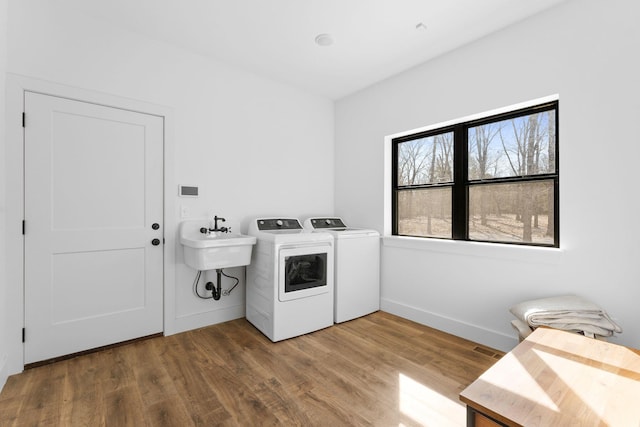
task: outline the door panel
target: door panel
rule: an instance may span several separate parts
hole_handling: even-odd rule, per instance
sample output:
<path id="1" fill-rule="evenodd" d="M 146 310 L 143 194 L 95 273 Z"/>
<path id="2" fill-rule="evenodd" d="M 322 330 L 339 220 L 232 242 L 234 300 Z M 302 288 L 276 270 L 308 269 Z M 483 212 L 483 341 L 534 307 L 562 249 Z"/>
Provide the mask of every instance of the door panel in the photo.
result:
<path id="1" fill-rule="evenodd" d="M 156 333 L 162 331 L 163 259 L 162 245 L 155 246 L 150 243 L 155 238 L 162 240 L 163 227 L 153 231 L 151 223 L 163 224 L 163 119 L 156 116 L 51 96 L 25 92 L 26 127 L 25 132 L 25 324 L 26 331 L 25 363 L 30 363 Z"/>
<path id="2" fill-rule="evenodd" d="M 52 324 L 56 324 L 110 315 L 144 308 L 145 300 L 144 289 L 137 284 L 144 283 L 144 248 L 89 252 L 67 253 L 55 254 L 52 258 Z M 91 286 L 87 286 L 87 277 L 91 277 Z M 113 271 L 115 264 L 119 268 Z M 83 304 L 76 303 L 81 300 Z"/>
<path id="3" fill-rule="evenodd" d="M 56 126 L 54 143 L 52 147 L 52 167 L 56 178 L 52 183 L 53 199 L 52 226 L 53 230 L 70 230 L 140 228 L 144 226 L 144 215 L 145 169 L 139 165 L 145 165 L 145 126 L 135 123 L 127 123 L 53 111 L 52 119 Z M 72 167 L 68 164 L 71 159 L 87 159 L 87 161 L 72 162 Z M 99 134 L 100 138 L 90 137 Z M 110 203 L 103 203 L 106 199 Z"/>

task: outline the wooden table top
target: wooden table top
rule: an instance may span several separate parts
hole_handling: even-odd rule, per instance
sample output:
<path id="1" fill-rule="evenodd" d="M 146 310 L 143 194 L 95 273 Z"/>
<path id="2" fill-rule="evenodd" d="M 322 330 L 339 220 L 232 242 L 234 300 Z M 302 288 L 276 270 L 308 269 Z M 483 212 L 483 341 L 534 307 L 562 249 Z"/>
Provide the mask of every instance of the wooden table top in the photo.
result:
<path id="1" fill-rule="evenodd" d="M 539 328 L 465 389 L 460 395 L 460 400 L 472 408 L 510 426 L 553 426 L 576 425 L 640 426 L 640 351 L 571 333 L 547 328 Z"/>

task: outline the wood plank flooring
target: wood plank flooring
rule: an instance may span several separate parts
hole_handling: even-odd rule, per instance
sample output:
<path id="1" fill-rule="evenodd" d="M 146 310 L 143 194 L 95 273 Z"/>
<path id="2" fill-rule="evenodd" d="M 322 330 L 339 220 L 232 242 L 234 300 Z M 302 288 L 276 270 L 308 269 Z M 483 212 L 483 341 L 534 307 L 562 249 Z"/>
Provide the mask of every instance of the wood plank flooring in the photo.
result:
<path id="1" fill-rule="evenodd" d="M 261 425 L 306 426 L 465 426 L 465 408 L 457 398 L 460 392 L 504 354 L 497 351 L 383 312 L 373 314 L 293 339 L 272 343 L 244 319 L 240 319 L 167 337 L 158 337 L 89 354 L 31 369 L 9 378 L 0 396 L 0 426 L 252 426 Z"/>

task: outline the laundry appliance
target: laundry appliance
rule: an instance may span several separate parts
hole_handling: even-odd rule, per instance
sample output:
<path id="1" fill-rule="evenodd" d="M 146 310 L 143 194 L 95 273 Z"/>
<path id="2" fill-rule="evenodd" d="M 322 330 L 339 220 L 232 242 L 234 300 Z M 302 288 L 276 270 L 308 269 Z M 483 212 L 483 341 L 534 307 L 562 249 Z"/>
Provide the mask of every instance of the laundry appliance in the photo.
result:
<path id="1" fill-rule="evenodd" d="M 304 221 L 304 228 L 314 232 L 329 233 L 334 237 L 335 258 L 334 293 L 334 323 L 340 323 L 380 310 L 380 235 L 376 230 L 351 228 L 347 227 L 341 218 L 332 217 L 310 218 Z"/>
<path id="2" fill-rule="evenodd" d="M 334 261 L 333 236 L 328 233 L 313 233 L 304 229 L 297 218 L 258 218 L 251 222 L 248 229 L 248 234 L 256 237 L 257 241 L 253 251 L 251 263 L 246 268 L 246 318 L 259 330 L 274 342 L 305 334 L 333 325 Z"/>

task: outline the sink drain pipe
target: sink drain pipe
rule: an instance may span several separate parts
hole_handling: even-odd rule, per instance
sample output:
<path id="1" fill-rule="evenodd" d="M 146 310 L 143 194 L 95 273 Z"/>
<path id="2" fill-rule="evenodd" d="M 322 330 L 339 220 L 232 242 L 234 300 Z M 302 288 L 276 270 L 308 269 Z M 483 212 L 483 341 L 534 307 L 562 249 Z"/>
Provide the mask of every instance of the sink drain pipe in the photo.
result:
<path id="1" fill-rule="evenodd" d="M 217 285 L 212 282 L 207 282 L 205 285 L 205 289 L 212 292 L 212 296 L 201 295 L 198 291 L 198 284 L 202 275 L 203 271 L 198 271 L 194 280 L 193 287 L 194 292 L 199 298 L 204 299 L 212 299 L 216 301 L 220 300 L 221 296 L 229 296 L 231 293 L 239 283 L 239 278 L 225 274 L 223 269 L 216 269 L 216 279 Z M 234 280 L 235 282 L 230 289 L 222 290 L 222 279 L 221 275 Z"/>
<path id="2" fill-rule="evenodd" d="M 221 276 L 222 274 L 222 270 L 220 269 L 216 269 L 216 279 L 217 283 L 216 287 L 212 282 L 207 282 L 204 289 L 211 290 L 212 294 L 212 298 L 217 301 L 221 298 L 222 294 L 221 284 L 222 280 Z"/>

